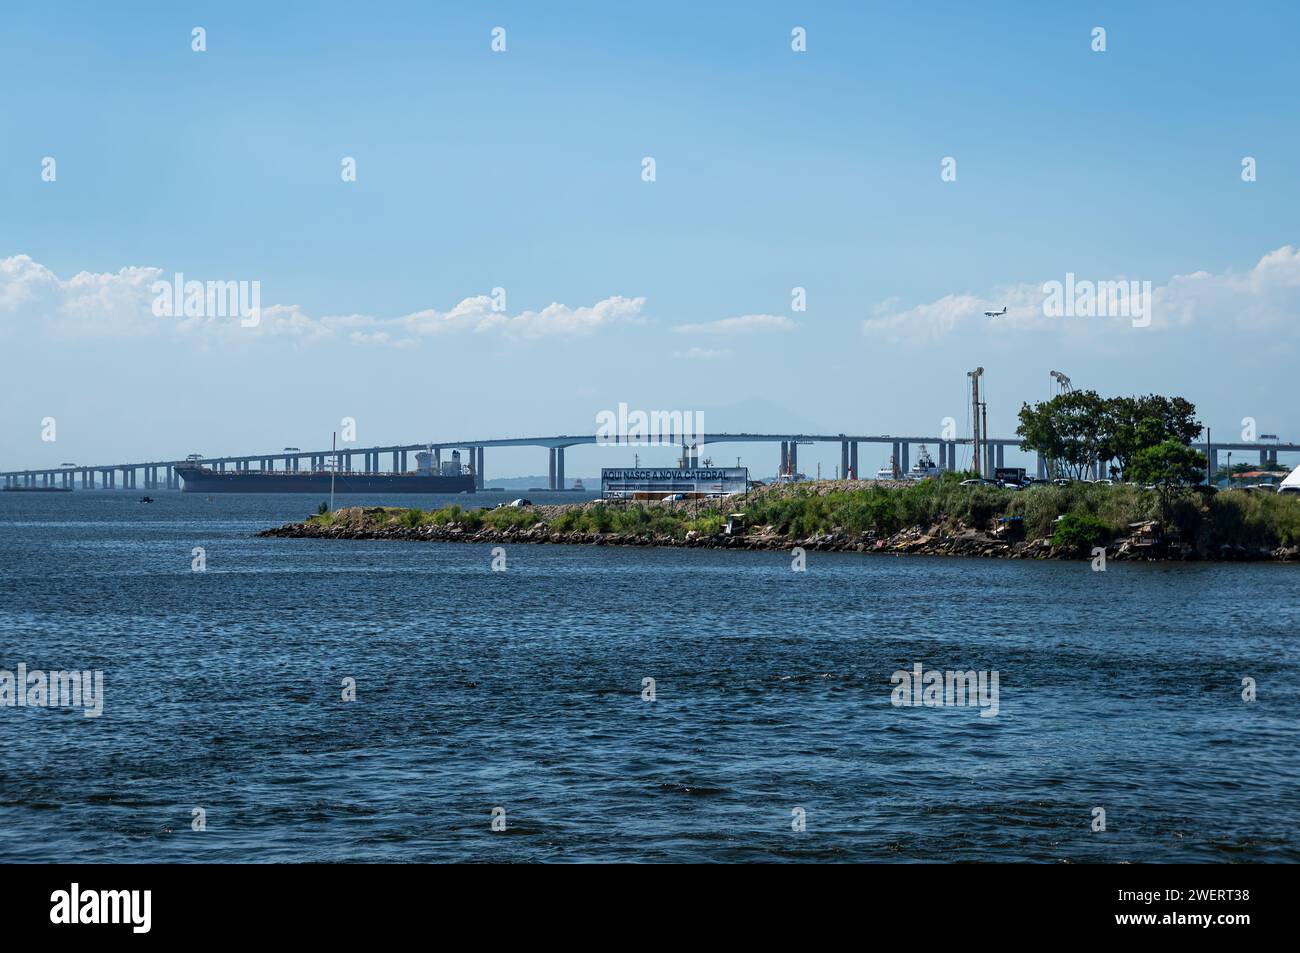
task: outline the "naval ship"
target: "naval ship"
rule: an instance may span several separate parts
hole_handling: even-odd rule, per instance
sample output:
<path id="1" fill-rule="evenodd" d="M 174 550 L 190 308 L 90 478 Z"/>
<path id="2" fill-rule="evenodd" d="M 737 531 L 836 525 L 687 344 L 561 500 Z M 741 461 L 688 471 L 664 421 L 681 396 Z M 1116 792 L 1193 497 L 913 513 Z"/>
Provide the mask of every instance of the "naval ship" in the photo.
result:
<path id="1" fill-rule="evenodd" d="M 371 473 L 346 470 L 286 471 L 239 470 L 223 471 L 204 466 L 201 459 L 191 458 L 175 465 L 175 472 L 182 480 L 181 492 L 206 493 L 327 493 L 332 492 L 345 494 L 418 493 L 454 494 L 475 492 L 475 476 L 471 467 L 461 465 L 459 451 L 452 451 L 451 460 L 435 468 L 433 453 L 426 451 L 416 452 L 417 470 L 405 473 Z"/>

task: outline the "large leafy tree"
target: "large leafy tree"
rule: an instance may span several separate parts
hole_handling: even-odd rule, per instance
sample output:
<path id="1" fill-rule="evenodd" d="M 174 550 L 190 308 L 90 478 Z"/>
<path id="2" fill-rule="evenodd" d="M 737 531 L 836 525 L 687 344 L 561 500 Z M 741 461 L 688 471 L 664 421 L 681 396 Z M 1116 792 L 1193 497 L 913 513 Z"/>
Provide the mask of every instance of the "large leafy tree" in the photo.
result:
<path id="1" fill-rule="evenodd" d="M 1080 478 L 1095 460 L 1115 461 L 1127 477 L 1130 464 L 1139 452 L 1171 440 L 1184 446 L 1200 435 L 1203 427 L 1195 421 L 1195 406 L 1181 397 L 1155 396 L 1102 398 L 1093 391 L 1078 391 L 1060 395 L 1048 401 L 1022 407 L 1017 433 L 1022 439 L 1022 449 L 1037 452 L 1051 461 L 1053 472 Z"/>
<path id="2" fill-rule="evenodd" d="M 1019 414 L 1020 423 L 1016 433 L 1022 438 L 1021 449 L 1036 452 L 1049 460 L 1053 471 L 1080 478 L 1094 461 L 1107 458 L 1107 435 L 1104 428 L 1105 401 L 1094 391 L 1073 391 L 1034 405 L 1024 404 Z"/>
<path id="3" fill-rule="evenodd" d="M 1168 440 L 1175 440 L 1182 444 L 1188 444 L 1202 433 L 1203 428 L 1195 419 L 1195 405 L 1180 397 L 1166 397 L 1154 394 L 1141 397 L 1115 397 L 1105 401 L 1105 419 L 1102 425 L 1106 444 L 1104 458 L 1116 460 L 1121 470 L 1127 473 L 1130 462 L 1139 451 Z"/>

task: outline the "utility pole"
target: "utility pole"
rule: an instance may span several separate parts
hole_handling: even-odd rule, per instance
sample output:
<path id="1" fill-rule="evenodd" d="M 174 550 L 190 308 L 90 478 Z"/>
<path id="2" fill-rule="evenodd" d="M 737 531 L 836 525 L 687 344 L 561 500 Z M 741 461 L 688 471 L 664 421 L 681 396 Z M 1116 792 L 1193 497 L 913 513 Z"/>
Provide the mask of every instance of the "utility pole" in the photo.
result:
<path id="1" fill-rule="evenodd" d="M 985 399 L 981 403 L 981 410 L 982 418 L 981 431 L 983 439 L 986 441 L 984 447 L 984 463 L 985 471 L 981 473 L 981 476 L 991 476 L 993 472 L 994 457 L 993 456 L 993 448 L 988 436 L 987 411 L 987 401 L 985 394 Z"/>
<path id="2" fill-rule="evenodd" d="M 984 471 L 982 465 L 982 436 L 980 415 L 981 405 L 979 387 L 979 382 L 985 370 L 981 366 L 967 373 L 971 383 L 972 407 L 972 435 L 973 467 L 977 474 L 982 477 Z"/>

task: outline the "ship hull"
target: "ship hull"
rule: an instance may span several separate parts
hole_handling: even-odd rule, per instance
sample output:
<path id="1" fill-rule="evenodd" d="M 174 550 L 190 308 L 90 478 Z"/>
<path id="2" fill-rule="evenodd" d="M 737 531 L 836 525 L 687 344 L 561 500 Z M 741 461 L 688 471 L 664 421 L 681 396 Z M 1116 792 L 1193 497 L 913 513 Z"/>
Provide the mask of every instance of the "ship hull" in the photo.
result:
<path id="1" fill-rule="evenodd" d="M 351 472 L 332 474 L 328 472 L 224 472 L 203 468 L 177 467 L 175 472 L 182 480 L 181 492 L 197 493 L 298 493 L 329 494 L 333 478 L 333 493 L 340 494 L 453 494 L 475 492 L 475 481 L 472 473 L 458 476 Z"/>

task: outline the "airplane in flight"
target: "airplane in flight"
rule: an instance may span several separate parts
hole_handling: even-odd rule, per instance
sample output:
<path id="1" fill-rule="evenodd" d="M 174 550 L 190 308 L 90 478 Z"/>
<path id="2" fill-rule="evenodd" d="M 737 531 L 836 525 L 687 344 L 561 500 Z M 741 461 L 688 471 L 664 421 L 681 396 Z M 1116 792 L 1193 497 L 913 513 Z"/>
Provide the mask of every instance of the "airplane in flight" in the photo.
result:
<path id="1" fill-rule="evenodd" d="M 990 317 L 995 317 L 1005 315 L 1007 312 L 1007 307 L 1005 306 L 999 311 L 985 311 L 983 316 Z"/>

